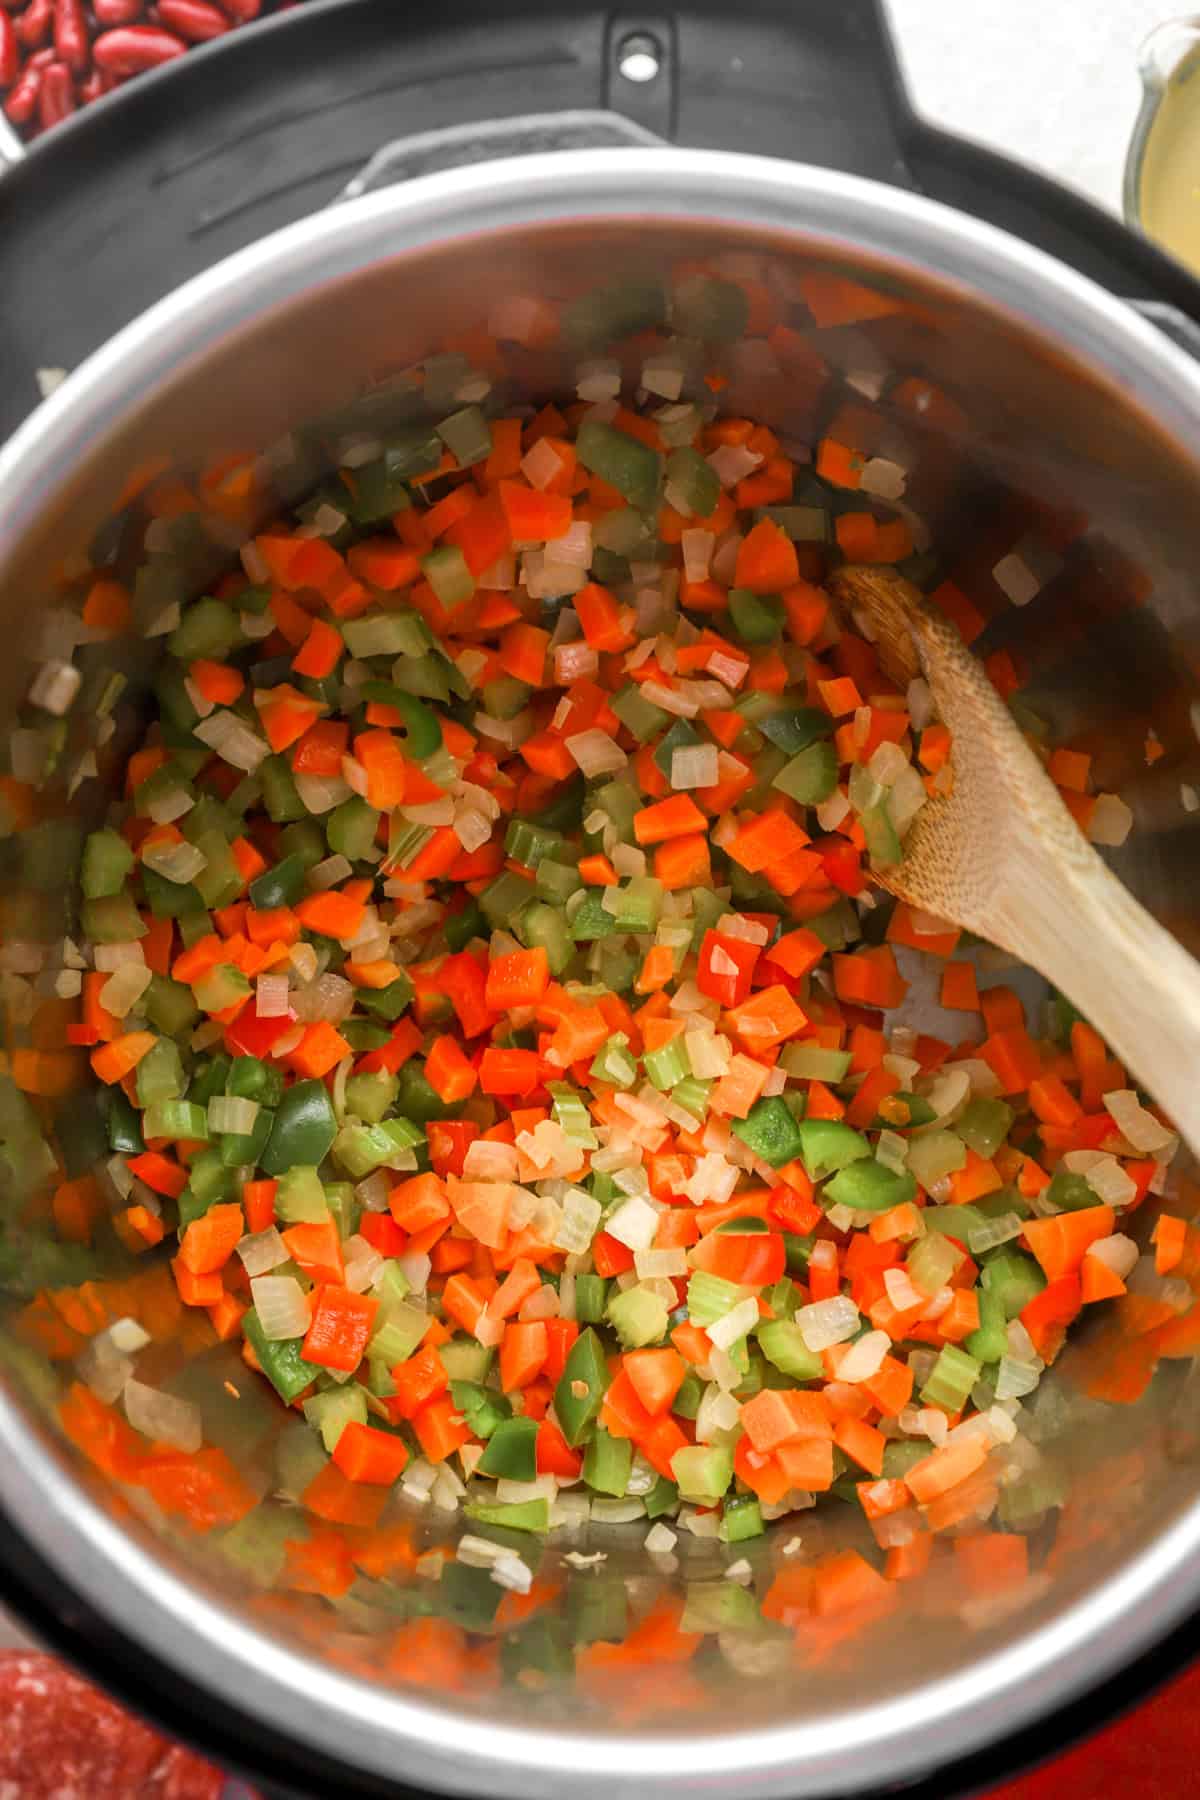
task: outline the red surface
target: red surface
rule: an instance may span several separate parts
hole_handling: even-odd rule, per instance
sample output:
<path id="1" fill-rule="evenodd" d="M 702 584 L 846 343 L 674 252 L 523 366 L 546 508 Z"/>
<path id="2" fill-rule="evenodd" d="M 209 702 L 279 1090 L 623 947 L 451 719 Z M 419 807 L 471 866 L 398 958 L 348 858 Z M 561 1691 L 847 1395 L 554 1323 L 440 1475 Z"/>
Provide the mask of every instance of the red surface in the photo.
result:
<path id="1" fill-rule="evenodd" d="M 7 1800 L 218 1800 L 224 1784 L 220 1772 L 191 1752 L 170 1743 L 51 1657 L 35 1651 L 0 1651 L 0 1794 Z"/>
<path id="2" fill-rule="evenodd" d="M 199 1757 L 168 1742 L 52 1658 L 32 1651 L 0 1651 L 0 1795 L 10 1800 L 58 1800 L 219 1800 L 222 1775 Z M 1199 1664 L 1141 1708 L 1053 1762 L 983 1795 L 980 1800 L 1181 1800 L 1200 1791 L 1200 1673 Z"/>
<path id="3" fill-rule="evenodd" d="M 1181 1800 L 1200 1791 L 1200 1668 L 1199 1664 L 1138 1709 L 1058 1759 L 1010 1783 L 988 1791 L 982 1800 Z"/>

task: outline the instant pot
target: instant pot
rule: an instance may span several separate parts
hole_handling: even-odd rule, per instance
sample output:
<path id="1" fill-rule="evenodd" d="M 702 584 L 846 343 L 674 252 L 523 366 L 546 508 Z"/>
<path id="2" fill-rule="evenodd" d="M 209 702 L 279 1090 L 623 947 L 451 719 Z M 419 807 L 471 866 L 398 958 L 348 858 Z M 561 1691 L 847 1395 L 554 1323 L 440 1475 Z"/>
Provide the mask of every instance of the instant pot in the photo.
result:
<path id="1" fill-rule="evenodd" d="M 939 566 L 987 618 L 977 649 L 1011 653 L 1030 718 L 1092 753 L 1097 784 L 1129 802 L 1135 829 L 1112 863 L 1132 891 L 1190 948 L 1200 948 L 1200 597 L 1200 290 L 1178 266 L 1108 217 L 1030 172 L 921 123 L 908 109 L 879 12 L 868 1 L 608 10 L 576 0 L 405 10 L 373 0 L 329 0 L 250 28 L 86 110 L 1 177 L 0 429 L 0 592 L 7 635 L 0 699 L 14 721 L 79 558 L 116 567 L 136 522 L 120 495 L 131 468 L 262 450 L 285 488 L 335 455 L 346 434 L 390 419 L 397 372 L 449 344 L 470 346 L 515 302 L 667 286 L 681 265 L 734 272 L 774 296 L 787 335 L 723 346 L 729 402 L 808 442 L 837 411 L 908 472 L 907 502 L 928 528 Z M 9 1259 L 0 1366 L 0 1593 L 36 1630 L 142 1711 L 280 1793 L 359 1794 L 802 1797 L 966 1790 L 1061 1745 L 1137 1697 L 1192 1651 L 1200 1585 L 1200 1393 L 1189 1357 L 1147 1368 L 1134 1404 L 1109 1404 L 1064 1357 L 1047 1387 L 1038 1445 L 1044 1483 L 1011 1522 L 1030 1538 L 1031 1582 L 966 1617 L 947 1582 L 914 1583 L 867 1632 L 819 1645 L 760 1607 L 787 1562 L 853 1540 L 848 1508 L 802 1514 L 738 1550 L 682 1535 L 670 1567 L 647 1556 L 637 1526 L 547 1539 L 537 1567 L 564 1618 L 622 1619 L 660 1588 L 705 1596 L 714 1624 L 703 1664 L 689 1676 L 648 1663 L 621 1683 L 580 1691 L 562 1658 L 514 1627 L 508 1679 L 491 1686 L 388 1660 L 395 1622 L 419 1609 L 420 1581 L 361 1580 L 342 1603 L 277 1590 L 269 1570 L 146 1517 L 79 1463 L 51 1421 L 66 1366 L 31 1358 L 20 1329 L 23 1271 Z M 111 743 L 136 739 L 137 656 L 111 728 L 100 705 L 69 716 L 52 814 L 0 842 L 0 912 L 7 940 L 47 978 L 68 922 L 78 823 L 103 806 Z M 57 1163 L 76 1175 L 101 1154 L 86 1086 L 28 1103 L 0 1094 L 10 1235 L 32 1229 L 22 1208 Z M 492 375 L 515 395 L 570 391 L 578 347 L 529 347 L 515 332 Z M 823 324 L 802 299 L 813 270 L 850 276 L 866 298 L 851 323 Z M 1012 552 L 1039 575 L 1031 603 L 1012 606 L 992 572 Z M 455 1515 L 427 1512 L 413 1524 L 424 1549 L 454 1544 Z M 75 645 L 89 684 L 119 650 Z M 37 370 L 75 370 L 38 409 Z M 1171 1205 L 1190 1214 L 1200 1198 L 1184 1172 Z M 29 1044 L 30 1020 L 10 1020 L 10 1057 Z M 463 1600 L 470 1630 L 496 1629 Z M 744 1551 L 750 1585 L 726 1574 Z M 204 549 L 234 554 L 216 529 Z"/>

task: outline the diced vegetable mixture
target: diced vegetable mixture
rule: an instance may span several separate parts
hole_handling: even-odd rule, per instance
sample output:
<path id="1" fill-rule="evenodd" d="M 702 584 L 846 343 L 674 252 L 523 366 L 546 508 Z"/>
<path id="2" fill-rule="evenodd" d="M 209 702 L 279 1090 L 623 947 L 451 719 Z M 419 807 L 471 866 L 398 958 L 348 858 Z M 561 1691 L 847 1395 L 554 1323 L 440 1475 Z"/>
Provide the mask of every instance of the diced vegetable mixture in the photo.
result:
<path id="1" fill-rule="evenodd" d="M 640 1519 L 661 1556 L 682 1528 L 735 1545 L 832 1495 L 859 1510 L 880 1552 L 827 1570 L 828 1610 L 924 1569 L 934 1531 L 992 1513 L 985 1464 L 1016 1439 L 1039 1380 L 1082 1310 L 1169 1276 L 1186 1252 L 1186 1227 L 1165 1214 L 1150 1263 L 1126 1220 L 1163 1178 L 1176 1136 L 1065 1000 L 1034 1028 L 1011 985 L 980 985 L 956 931 L 875 887 L 923 807 L 953 783 L 953 746 L 921 681 L 898 693 L 853 619 L 837 617 L 821 578 L 837 560 L 912 562 L 910 523 L 872 497 L 832 516 L 821 497 L 859 487 L 863 461 L 830 437 L 811 447 L 820 483 L 767 427 L 685 400 L 667 357 L 628 406 L 608 365 L 585 365 L 572 403 L 492 416 L 468 400 L 438 423 L 365 444 L 303 505 L 244 542 L 240 569 L 166 616 L 155 722 L 128 759 L 124 791 L 83 851 L 77 1022 L 67 1032 L 104 1088 L 109 1161 L 54 1195 L 60 1235 L 87 1242 L 102 1214 L 207 1342 L 224 1341 L 293 1414 L 312 1512 L 361 1525 L 391 1486 L 488 1527 L 538 1534 Z M 38 1296 L 26 1325 L 43 1348 L 61 1327 L 88 1338 L 61 1419 L 94 1460 L 200 1527 L 235 1524 L 256 1500 L 178 1385 L 157 1387 L 134 1360 L 153 1333 L 82 1286 L 69 1313 Z M 934 965 L 961 1044 L 904 1023 L 910 976 Z M 467 1537 L 457 1563 L 524 1592 L 531 1576 L 509 1539 Z M 83 619 L 100 632 L 126 628 L 131 595 L 104 577 L 89 590 Z M 313 1541 L 288 1548 L 313 1592 L 343 1591 Z M 43 669 L 40 705 L 61 714 L 76 694 L 68 663 Z M 1056 778 L 1083 802 L 1088 759 L 1061 751 Z M 236 494 L 250 464 L 208 477 Z"/>

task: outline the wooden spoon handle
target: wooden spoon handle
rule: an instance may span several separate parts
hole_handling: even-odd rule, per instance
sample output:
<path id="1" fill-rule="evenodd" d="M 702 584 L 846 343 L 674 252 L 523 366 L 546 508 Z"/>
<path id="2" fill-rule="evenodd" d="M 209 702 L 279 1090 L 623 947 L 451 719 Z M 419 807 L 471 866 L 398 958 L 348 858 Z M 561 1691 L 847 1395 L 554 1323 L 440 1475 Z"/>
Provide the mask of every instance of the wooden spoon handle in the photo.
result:
<path id="1" fill-rule="evenodd" d="M 1166 1110 L 1193 1152 L 1200 1153 L 1200 966 L 1136 900 L 1095 853 L 1071 867 L 1028 852 L 994 901 L 995 940 L 1037 969 L 1070 998 L 1141 1084 Z"/>

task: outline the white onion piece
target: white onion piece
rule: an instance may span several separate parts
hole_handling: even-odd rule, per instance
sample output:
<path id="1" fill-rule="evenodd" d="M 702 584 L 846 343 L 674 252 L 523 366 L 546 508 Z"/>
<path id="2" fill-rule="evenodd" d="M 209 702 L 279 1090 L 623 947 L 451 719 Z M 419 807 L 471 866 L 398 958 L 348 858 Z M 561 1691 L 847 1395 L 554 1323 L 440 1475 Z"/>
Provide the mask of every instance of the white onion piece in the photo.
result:
<path id="1" fill-rule="evenodd" d="M 875 1330 L 866 1333 L 854 1342 L 838 1366 L 837 1373 L 838 1380 L 853 1384 L 868 1380 L 877 1373 L 891 1347 L 891 1340 L 886 1332 Z"/>
<path id="2" fill-rule="evenodd" d="M 277 1228 L 273 1226 L 264 1231 L 244 1236 L 234 1248 L 248 1276 L 253 1277 L 265 1275 L 288 1260 L 289 1253 Z"/>
<path id="3" fill-rule="evenodd" d="M 319 815 L 329 811 L 349 798 L 353 791 L 349 783 L 340 776 L 326 776 L 300 772 L 293 776 L 297 791 L 302 803 L 310 814 Z"/>
<path id="4" fill-rule="evenodd" d="M 1110 1091 L 1102 1096 L 1104 1106 L 1129 1144 L 1139 1151 L 1153 1153 L 1164 1149 L 1175 1142 L 1175 1134 L 1164 1126 L 1142 1106 L 1132 1089 Z"/>
<path id="5" fill-rule="evenodd" d="M 251 1280 L 252 1297 L 264 1337 L 270 1341 L 279 1341 L 303 1336 L 307 1332 L 310 1321 L 309 1302 L 298 1282 L 291 1276 L 280 1277 L 265 1275 Z"/>
<path id="6" fill-rule="evenodd" d="M 274 973 L 263 973 L 256 978 L 256 996 L 255 1007 L 256 1015 L 261 1018 L 287 1018 L 290 1012 L 289 999 L 289 985 L 287 976 Z"/>
<path id="7" fill-rule="evenodd" d="M 126 1382 L 123 1393 L 124 1409 L 130 1424 L 153 1441 L 166 1444 L 187 1453 L 194 1453 L 200 1449 L 203 1439 L 199 1409 L 193 1403 L 131 1379 Z"/>
<path id="8" fill-rule="evenodd" d="M 116 1017 L 123 1019 L 131 1012 L 152 981 L 152 972 L 146 964 L 129 961 L 123 964 L 112 973 L 101 989 L 99 997 L 101 1006 Z"/>
<path id="9" fill-rule="evenodd" d="M 727 1351 L 756 1325 L 759 1315 L 757 1298 L 750 1296 L 737 1303 L 728 1313 L 707 1327 L 709 1337 L 715 1348 Z"/>
<path id="10" fill-rule="evenodd" d="M 194 726 L 194 735 L 214 751 L 222 760 L 246 773 L 254 773 L 270 753 L 269 745 L 248 728 L 241 719 L 228 710 L 221 710 Z"/>
<path id="11" fill-rule="evenodd" d="M 817 1353 L 835 1344 L 847 1341 L 858 1331 L 860 1320 L 859 1309 L 848 1296 L 836 1296 L 800 1308 L 795 1316 L 805 1346 L 810 1352 Z"/>

